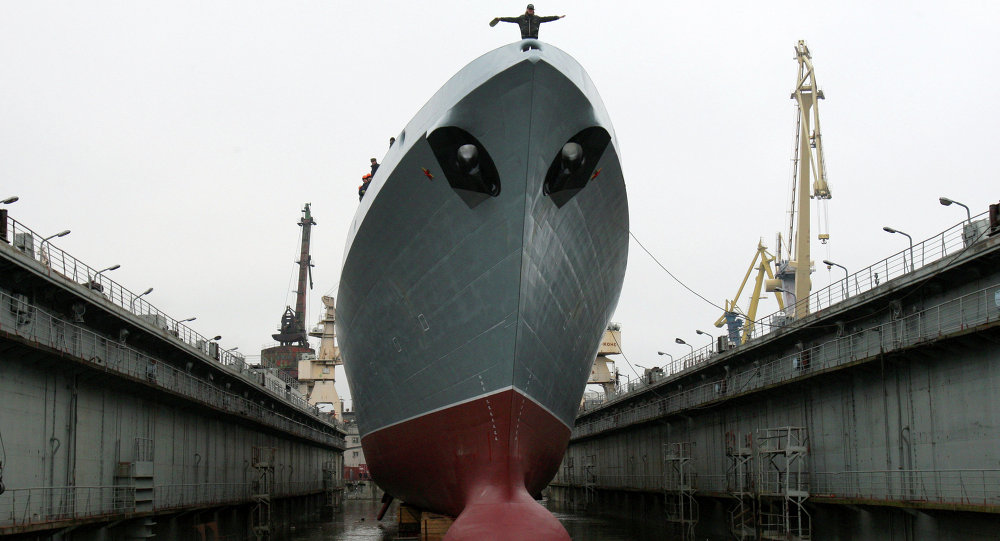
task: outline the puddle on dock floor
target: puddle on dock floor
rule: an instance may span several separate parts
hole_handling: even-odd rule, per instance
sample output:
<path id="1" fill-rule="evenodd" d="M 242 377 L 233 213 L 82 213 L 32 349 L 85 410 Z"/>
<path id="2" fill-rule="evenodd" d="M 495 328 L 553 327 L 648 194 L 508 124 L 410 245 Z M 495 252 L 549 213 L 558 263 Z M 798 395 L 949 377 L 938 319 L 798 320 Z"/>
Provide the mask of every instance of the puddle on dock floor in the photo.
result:
<path id="1" fill-rule="evenodd" d="M 297 524 L 294 531 L 280 538 L 289 541 L 391 541 L 395 539 L 397 518 L 396 512 L 397 506 L 393 506 L 380 523 L 375 519 L 382 505 L 379 500 L 346 500 L 342 511 L 334 514 L 333 519 L 329 521 L 320 521 Z"/>
<path id="2" fill-rule="evenodd" d="M 380 524 L 375 518 L 381 506 L 379 501 L 347 500 L 342 512 L 336 514 L 333 521 L 301 523 L 287 536 L 280 538 L 286 541 L 393 541 L 396 536 L 396 524 L 395 505 Z M 618 518 L 586 515 L 571 508 L 549 507 L 569 533 L 572 541 L 670 541 L 664 535 L 663 525 L 641 522 Z"/>

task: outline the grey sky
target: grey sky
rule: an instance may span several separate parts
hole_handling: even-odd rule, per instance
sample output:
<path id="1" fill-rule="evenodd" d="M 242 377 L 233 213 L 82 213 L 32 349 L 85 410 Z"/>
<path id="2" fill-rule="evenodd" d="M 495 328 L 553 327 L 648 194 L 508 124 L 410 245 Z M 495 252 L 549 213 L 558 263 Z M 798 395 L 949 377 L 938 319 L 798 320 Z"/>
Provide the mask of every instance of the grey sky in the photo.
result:
<path id="1" fill-rule="evenodd" d="M 356 189 L 371 157 L 382 158 L 388 142 L 443 83 L 473 58 L 518 38 L 516 25 L 486 26 L 491 17 L 523 13 L 523 2 L 51 2 L 4 2 L 0 16 L 0 197 L 20 195 L 10 213 L 43 235 L 69 228 L 74 232 L 55 244 L 97 267 L 121 263 L 113 277 L 134 291 L 155 287 L 149 301 L 178 318 L 198 316 L 193 328 L 249 353 L 268 343 L 286 304 L 290 304 L 301 203 L 313 202 L 315 289 L 310 299 L 309 322 L 316 322 L 323 292 L 335 293 L 347 227 L 357 205 Z M 993 98 L 1000 41 L 1000 4 L 993 2 L 602 2 L 577 0 L 536 3 L 538 14 L 568 15 L 541 28 L 541 38 L 575 56 L 591 75 L 615 124 L 628 186 L 632 232 L 678 277 L 717 304 L 734 294 L 761 236 L 773 250 L 775 232 L 785 230 L 794 130 L 794 44 L 806 39 L 826 98 L 820 109 L 831 191 L 829 248 L 814 245 L 814 261 L 830 258 L 856 270 L 904 248 L 906 239 L 880 231 L 887 224 L 923 239 L 962 220 L 963 209 L 938 205 L 941 194 L 970 205 L 976 214 L 1000 198 L 996 170 L 998 102 Z M 658 348 L 679 355 L 688 349 L 672 343 L 678 335 L 698 347 L 708 341 L 693 329 L 711 330 L 719 311 L 680 288 L 633 243 L 626 281 L 615 320 L 622 323 L 624 352 L 635 365 L 659 364 Z M 813 287 L 822 287 L 840 275 L 818 264 Z M 769 298 L 760 313 L 777 309 Z"/>

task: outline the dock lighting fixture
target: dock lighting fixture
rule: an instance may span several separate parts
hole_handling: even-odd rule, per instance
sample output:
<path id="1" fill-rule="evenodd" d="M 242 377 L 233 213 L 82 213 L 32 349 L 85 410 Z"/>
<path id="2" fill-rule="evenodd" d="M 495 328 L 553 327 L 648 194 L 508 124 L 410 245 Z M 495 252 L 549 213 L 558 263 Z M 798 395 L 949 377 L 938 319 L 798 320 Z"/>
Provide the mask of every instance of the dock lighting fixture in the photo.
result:
<path id="1" fill-rule="evenodd" d="M 2 200 L 0 200 L 0 204 L 10 204 L 15 202 L 19 200 L 19 196 L 13 196 Z"/>
<path id="2" fill-rule="evenodd" d="M 179 320 L 178 323 L 184 323 L 193 321 L 197 319 L 196 317 L 191 317 L 181 320 Z"/>
<path id="3" fill-rule="evenodd" d="M 133 298 L 130 302 L 130 311 L 134 312 L 134 305 L 137 300 L 142 297 L 149 294 L 153 291 L 153 290 L 152 286 L 142 293 L 134 297 Z"/>
<path id="4" fill-rule="evenodd" d="M 63 237 L 70 234 L 71 230 L 64 230 L 60 232 L 47 237 L 43 238 L 39 245 L 40 252 L 44 247 L 45 243 L 49 241 L 54 238 Z"/>
<path id="5" fill-rule="evenodd" d="M 672 362 L 673 358 L 672 355 L 666 352 L 661 351 L 657 351 L 658 355 L 662 356 L 664 355 L 669 356 Z"/>
<path id="6" fill-rule="evenodd" d="M 899 230 L 892 228 L 888 226 L 884 226 L 883 230 L 889 233 L 897 233 L 906 236 L 908 239 L 909 243 L 910 261 L 911 271 L 915 269 L 913 257 L 913 241 L 912 237 L 908 234 Z M 905 270 L 905 260 L 904 262 L 904 272 Z"/>
<path id="7" fill-rule="evenodd" d="M 116 264 L 98 271 L 95 275 L 93 281 L 96 282 L 98 277 L 103 273 L 105 272 L 112 271 L 116 270 L 120 268 L 120 264 Z"/>
<path id="8" fill-rule="evenodd" d="M 780 287 L 776 287 L 771 291 L 781 293 L 785 293 L 791 296 L 793 300 L 793 306 L 797 305 L 797 298 L 794 292 L 785 289 Z"/>
<path id="9" fill-rule="evenodd" d="M 695 353 L 694 352 L 694 347 L 689 344 L 682 339 L 680 338 L 675 338 L 675 343 L 679 344 L 686 345 L 690 348 L 691 348 L 691 354 Z"/>
<path id="10" fill-rule="evenodd" d="M 211 339 L 213 341 L 217 341 L 221 340 L 222 336 L 220 335 L 218 335 Z"/>
<path id="11" fill-rule="evenodd" d="M 62 237 L 66 236 L 72 232 L 69 230 L 64 230 L 60 232 L 49 236 L 44 238 L 41 243 L 48 241 L 53 238 Z"/>
<path id="12" fill-rule="evenodd" d="M 700 330 L 696 329 L 696 334 L 703 335 L 709 338 L 709 342 L 711 345 L 714 341 L 714 337 L 708 333 Z"/>
<path id="13" fill-rule="evenodd" d="M 845 298 L 849 293 L 849 272 L 847 268 L 842 265 L 836 263 L 829 260 L 823 260 L 823 262 L 829 269 L 835 266 L 841 268 L 845 273 Z"/>
<path id="14" fill-rule="evenodd" d="M 955 201 L 946 197 L 940 197 L 939 200 L 940 204 L 944 206 L 949 206 L 954 203 L 962 207 L 966 210 L 968 222 L 971 224 L 971 212 L 969 207 L 957 201 Z"/>

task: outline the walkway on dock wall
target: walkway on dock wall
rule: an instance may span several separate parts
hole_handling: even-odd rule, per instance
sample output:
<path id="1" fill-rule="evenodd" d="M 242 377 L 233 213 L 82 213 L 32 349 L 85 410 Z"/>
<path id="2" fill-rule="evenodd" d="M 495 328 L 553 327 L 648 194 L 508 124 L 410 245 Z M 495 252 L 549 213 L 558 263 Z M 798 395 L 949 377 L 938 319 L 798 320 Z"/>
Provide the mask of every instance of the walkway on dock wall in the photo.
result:
<path id="1" fill-rule="evenodd" d="M 328 503 L 342 488 L 342 454 L 345 444 L 342 426 L 292 396 L 264 387 L 258 374 L 238 358 L 208 347 L 210 341 L 189 331 L 120 286 L 103 279 L 81 263 L 29 237 L 8 235 L 0 245 L 0 397 L 0 434 L 4 447 L 0 501 L 0 535 L 34 532 L 52 535 L 71 528 L 78 539 L 121 533 L 130 538 L 168 532 L 196 539 L 197 531 L 180 531 L 173 517 L 227 507 L 241 510 L 244 519 L 223 521 L 245 531 L 251 511 L 293 500 Z M 21 224 L 11 223 L 7 232 L 29 233 Z M 82 279 L 72 279 L 74 268 Z"/>
<path id="2" fill-rule="evenodd" d="M 653 506 L 682 532 L 697 514 L 681 506 L 689 492 L 701 506 L 700 534 L 715 533 L 743 538 L 770 533 L 792 539 L 878 536 L 884 525 L 900 521 L 919 534 L 964 540 L 993 534 L 1000 507 L 1000 348 L 1000 236 L 981 237 L 937 259 L 834 302 L 800 321 L 793 321 L 728 352 L 703 352 L 682 360 L 655 382 L 639 385 L 600 404 L 589 403 L 579 416 L 563 466 L 552 485 L 553 497 L 611 507 L 625 498 L 634 507 Z M 785 525 L 773 530 L 768 524 L 767 507 L 780 513 Z M 765 501 L 769 493 L 783 496 L 783 508 Z M 965 526 L 951 537 L 944 524 Z"/>

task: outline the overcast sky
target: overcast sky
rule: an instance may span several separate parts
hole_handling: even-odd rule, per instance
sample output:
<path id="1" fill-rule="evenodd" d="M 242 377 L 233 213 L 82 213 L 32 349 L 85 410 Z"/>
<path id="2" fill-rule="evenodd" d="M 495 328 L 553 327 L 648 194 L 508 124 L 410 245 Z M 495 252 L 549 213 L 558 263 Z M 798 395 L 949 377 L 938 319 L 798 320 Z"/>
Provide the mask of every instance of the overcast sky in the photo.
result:
<path id="1" fill-rule="evenodd" d="M 348 225 L 357 206 L 356 189 L 371 157 L 382 158 L 388 142 L 447 79 L 478 55 L 520 38 L 515 25 L 486 26 L 491 17 L 523 13 L 522 2 L 302 1 L 2 2 L 0 17 L 0 196 L 19 195 L 10 214 L 41 234 L 73 229 L 55 244 L 95 267 L 122 264 L 112 277 L 137 293 L 154 286 L 149 301 L 179 319 L 195 316 L 194 329 L 250 354 L 267 344 L 292 296 L 302 203 L 311 202 L 318 226 L 313 230 L 314 289 L 310 297 L 308 323 L 317 321 L 322 293 L 335 294 Z M 628 190 L 632 233 L 674 274 L 718 305 L 735 293 L 761 237 L 773 250 L 775 234 L 786 229 L 794 132 L 795 43 L 806 39 L 826 100 L 819 105 L 831 191 L 828 246 L 814 244 L 813 260 L 831 259 L 856 270 L 905 248 L 905 238 L 881 231 L 888 224 L 921 240 L 963 220 L 965 211 L 936 202 L 942 194 L 970 205 L 975 215 L 1000 198 L 996 168 L 1000 2 L 615 2 L 542 0 L 536 12 L 568 16 L 541 27 L 541 38 L 571 54 L 589 71 L 615 124 Z M 711 331 L 720 311 L 682 289 L 632 242 L 623 294 L 614 319 L 621 323 L 625 357 L 641 367 L 661 363 L 656 350 L 684 354 L 675 336 L 700 346 L 709 341 L 694 330 Z M 841 276 L 819 264 L 813 278 L 814 290 Z M 778 309 L 770 298 L 761 305 L 761 315 Z"/>

